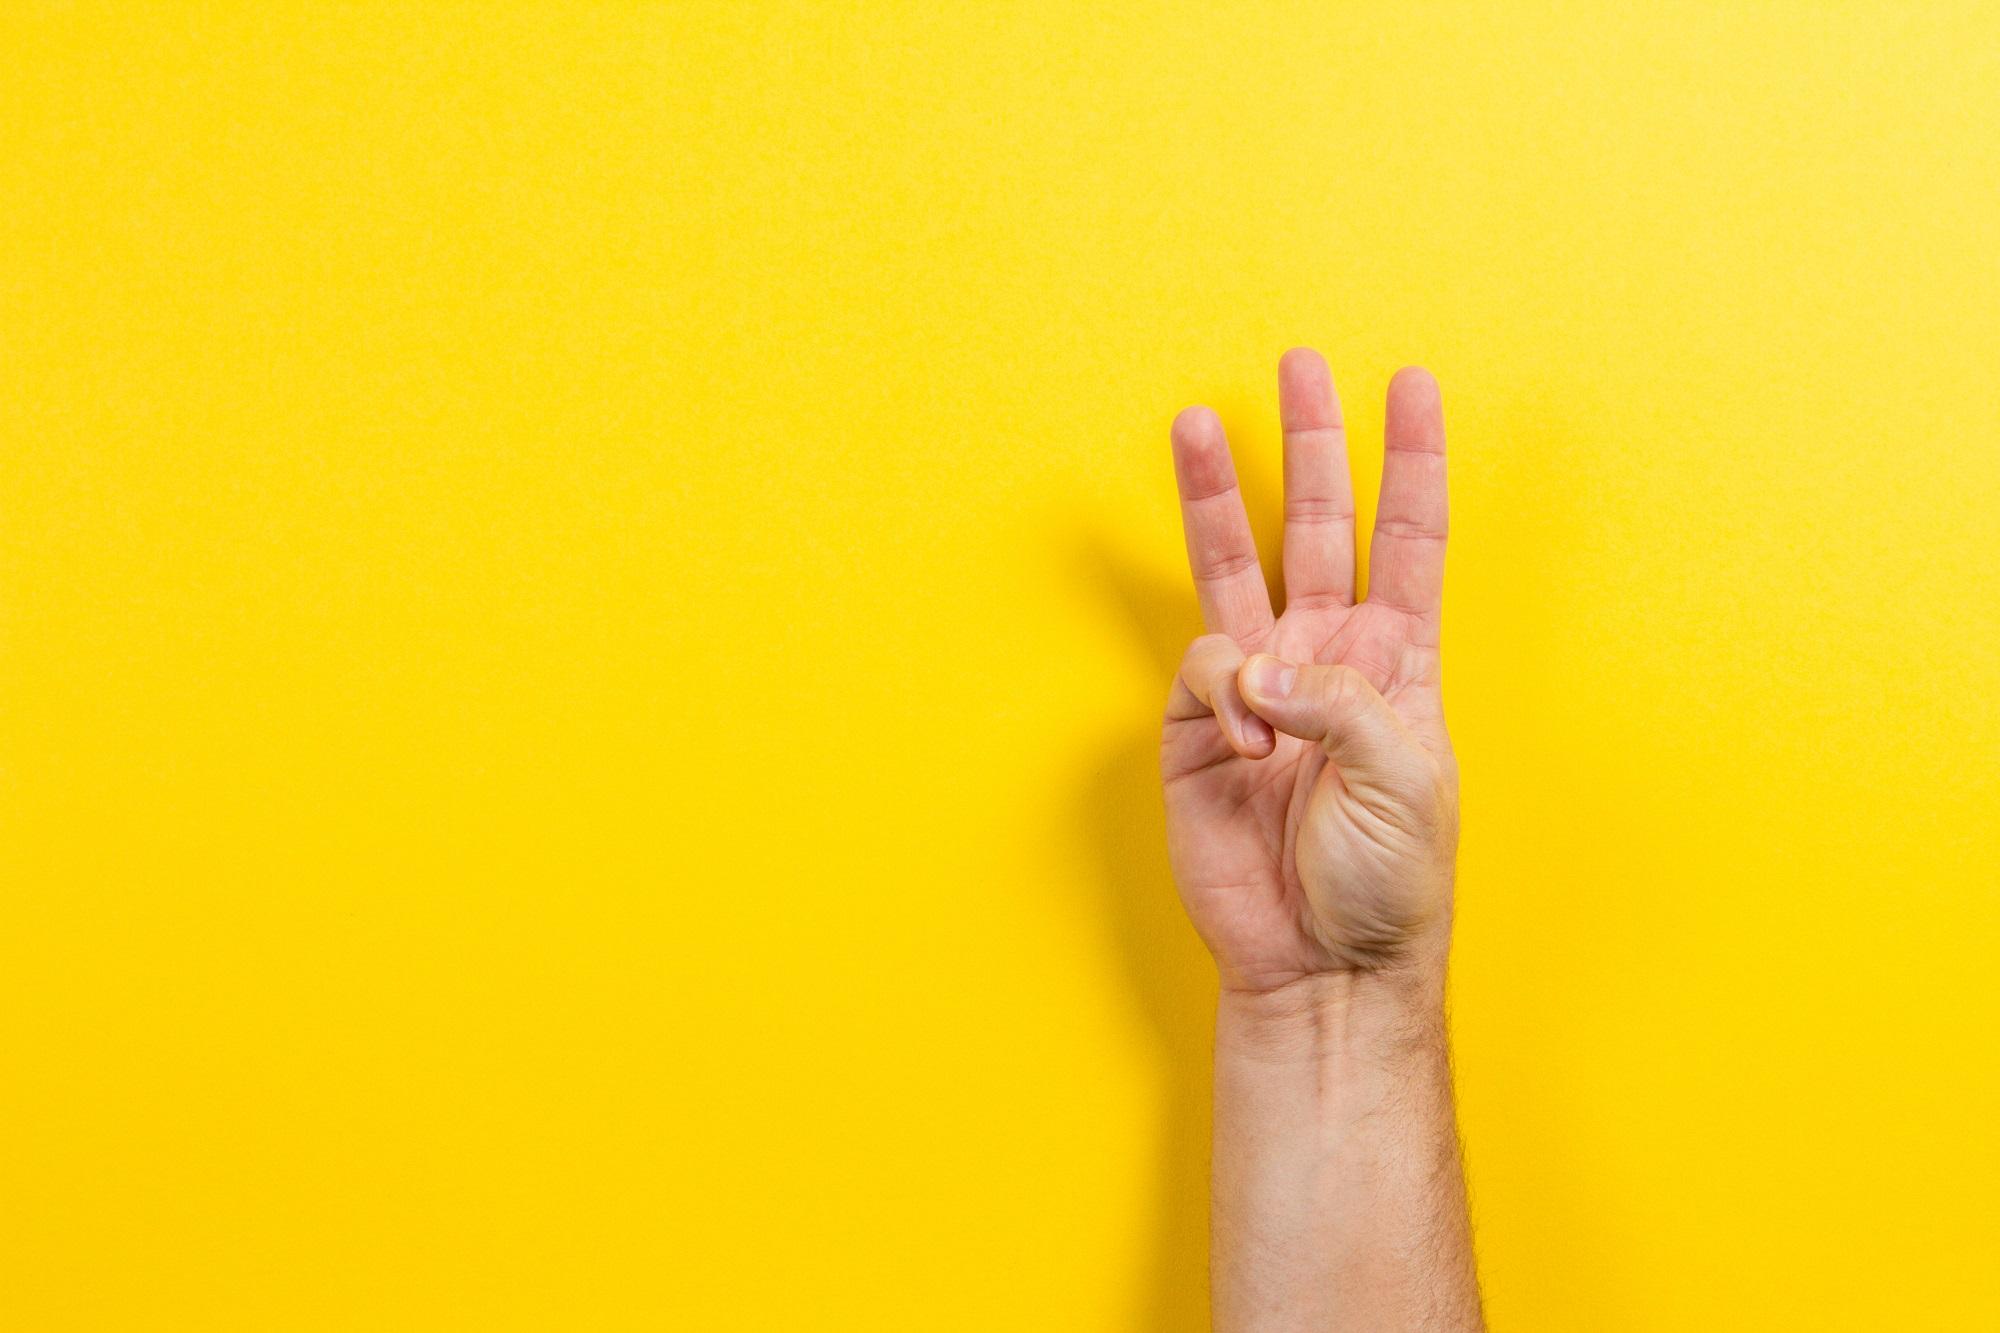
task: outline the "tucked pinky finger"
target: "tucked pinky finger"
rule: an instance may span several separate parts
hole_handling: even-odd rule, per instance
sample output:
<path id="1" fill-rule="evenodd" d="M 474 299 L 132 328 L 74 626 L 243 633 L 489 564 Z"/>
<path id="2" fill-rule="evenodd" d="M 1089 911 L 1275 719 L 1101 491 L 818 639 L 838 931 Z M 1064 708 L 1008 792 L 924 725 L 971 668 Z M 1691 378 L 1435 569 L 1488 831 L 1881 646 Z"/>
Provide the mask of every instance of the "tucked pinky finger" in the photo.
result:
<path id="1" fill-rule="evenodd" d="M 1231 636 L 1217 633 L 1196 639 L 1185 655 L 1175 679 L 1166 713 L 1169 720 L 1185 721 L 1214 716 L 1229 747 L 1244 758 L 1257 759 L 1271 754 L 1275 747 L 1275 734 L 1270 725 L 1247 706 L 1239 690 L 1237 675 L 1246 654 Z"/>

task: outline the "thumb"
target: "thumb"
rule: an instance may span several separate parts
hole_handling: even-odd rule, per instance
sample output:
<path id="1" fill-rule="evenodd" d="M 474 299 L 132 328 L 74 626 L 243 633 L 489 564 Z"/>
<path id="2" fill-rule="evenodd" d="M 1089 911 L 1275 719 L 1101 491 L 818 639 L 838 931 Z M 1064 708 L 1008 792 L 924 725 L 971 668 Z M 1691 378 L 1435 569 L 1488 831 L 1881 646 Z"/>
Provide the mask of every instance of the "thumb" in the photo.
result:
<path id="1" fill-rule="evenodd" d="M 1384 698 L 1360 672 L 1348 666 L 1301 665 L 1260 653 L 1245 660 L 1239 671 L 1239 688 L 1250 708 L 1283 733 L 1319 743 L 1346 779 L 1372 780 L 1375 785 L 1398 787 L 1413 774 L 1413 762 L 1423 750 Z"/>

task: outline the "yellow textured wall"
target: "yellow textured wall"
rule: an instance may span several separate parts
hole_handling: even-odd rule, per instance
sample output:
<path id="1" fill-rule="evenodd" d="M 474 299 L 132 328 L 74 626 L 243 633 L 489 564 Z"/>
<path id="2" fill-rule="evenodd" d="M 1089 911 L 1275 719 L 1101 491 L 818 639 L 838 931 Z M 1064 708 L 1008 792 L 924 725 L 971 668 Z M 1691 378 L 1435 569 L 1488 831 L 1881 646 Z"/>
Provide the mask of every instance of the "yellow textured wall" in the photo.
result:
<path id="1" fill-rule="evenodd" d="M 2000 1327 L 2000 1013 L 2000 555 L 2000 10 L 1988 5 L 1088 6 L 1084 5 L 10 6 L 0 32 L 0 1323 L 18 1330 L 468 1328 L 1183 1330 L 1201 1327 L 1208 970 L 1165 881 L 1151 745 L 1170 662 L 1197 627 L 1180 560 L 1164 432 L 1185 402 L 1222 411 L 1267 539 L 1276 537 L 1275 358 L 1298 341 L 1323 348 L 1344 391 L 1366 497 L 1388 373 L 1421 361 L 1444 382 L 1455 472 L 1446 680 L 1466 799 L 1455 1010 L 1463 1117 L 1490 1312 L 1504 1330 Z"/>

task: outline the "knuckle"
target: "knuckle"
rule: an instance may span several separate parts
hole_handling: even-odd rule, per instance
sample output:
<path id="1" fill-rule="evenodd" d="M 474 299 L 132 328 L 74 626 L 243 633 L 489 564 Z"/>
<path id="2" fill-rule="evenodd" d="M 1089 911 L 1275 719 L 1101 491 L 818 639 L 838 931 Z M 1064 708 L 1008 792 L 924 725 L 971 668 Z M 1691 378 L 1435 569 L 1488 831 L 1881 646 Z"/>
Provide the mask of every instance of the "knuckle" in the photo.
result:
<path id="1" fill-rule="evenodd" d="M 1365 693 L 1369 688 L 1365 679 L 1358 670 L 1344 664 L 1330 667 L 1323 678 L 1320 692 L 1323 705 L 1331 714 L 1348 715 L 1358 710 L 1365 703 Z"/>
<path id="2" fill-rule="evenodd" d="M 1244 655 L 1242 648 L 1228 634 L 1210 633 L 1196 638 L 1185 651 L 1176 674 L 1176 683 L 1185 688 L 1205 705 L 1211 703 L 1215 694 L 1234 674 Z"/>
<path id="3" fill-rule="evenodd" d="M 1242 656 L 1242 650 L 1228 634 L 1210 633 L 1195 639 L 1183 657 L 1183 672 L 1191 676 L 1211 676 L 1228 667 L 1232 660 Z"/>

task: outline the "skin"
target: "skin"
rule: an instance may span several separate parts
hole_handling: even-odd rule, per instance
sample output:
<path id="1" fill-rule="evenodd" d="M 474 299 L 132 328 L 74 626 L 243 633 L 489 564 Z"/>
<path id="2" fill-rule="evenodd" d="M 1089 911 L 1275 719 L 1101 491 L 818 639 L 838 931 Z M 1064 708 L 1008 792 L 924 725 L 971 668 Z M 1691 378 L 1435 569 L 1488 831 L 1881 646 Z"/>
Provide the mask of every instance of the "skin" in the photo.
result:
<path id="1" fill-rule="evenodd" d="M 1284 613 L 1274 614 L 1220 422 L 1208 408 L 1188 408 L 1173 423 L 1173 451 L 1190 562 L 1207 632 L 1190 646 L 1171 688 L 1160 748 L 1170 855 L 1180 896 L 1219 969 L 1211 1264 L 1217 1330 L 1480 1329 L 1481 1319 L 1451 1096 L 1443 1008 L 1458 822 L 1458 777 L 1440 700 L 1440 625 L 1446 530 L 1444 428 L 1437 384 L 1424 370 L 1403 369 L 1389 385 L 1381 493 L 1372 540 L 1369 598 L 1357 602 L 1354 505 L 1340 408 L 1325 362 L 1311 349 L 1293 349 L 1279 363 L 1285 482 Z"/>

